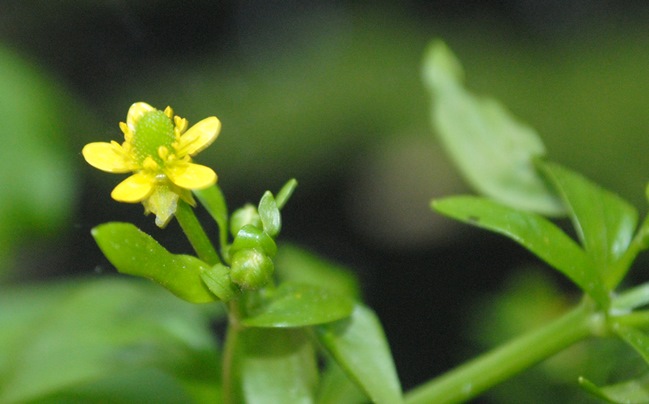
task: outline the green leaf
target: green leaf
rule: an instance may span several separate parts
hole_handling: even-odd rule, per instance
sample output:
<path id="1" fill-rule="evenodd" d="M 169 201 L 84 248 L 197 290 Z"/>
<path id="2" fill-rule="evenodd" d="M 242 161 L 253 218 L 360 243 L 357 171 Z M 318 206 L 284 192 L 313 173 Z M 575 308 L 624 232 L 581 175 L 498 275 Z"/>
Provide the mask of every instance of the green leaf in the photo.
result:
<path id="1" fill-rule="evenodd" d="M 538 161 L 537 164 L 555 186 L 567 207 L 576 232 L 586 252 L 591 256 L 601 272 L 601 276 L 606 280 L 610 287 L 615 287 L 622 279 L 628 270 L 628 266 L 620 272 L 611 272 L 611 268 L 623 255 L 631 243 L 638 220 L 638 215 L 636 209 L 616 195 L 596 185 L 582 176 L 554 163 Z"/>
<path id="2" fill-rule="evenodd" d="M 218 184 L 213 185 L 215 186 L 200 190 L 194 190 L 193 192 L 218 225 L 219 231 L 219 239 L 222 246 L 226 245 L 228 232 L 228 210 L 225 198 Z"/>
<path id="3" fill-rule="evenodd" d="M 325 371 L 323 373 L 318 388 L 316 403 L 321 404 L 337 404 L 341 403 L 352 404 L 363 404 L 367 402 L 368 398 L 364 393 L 349 377 L 332 357 L 327 359 Z"/>
<path id="4" fill-rule="evenodd" d="M 305 250 L 289 244 L 282 244 L 275 259 L 277 275 L 281 281 L 307 284 L 325 288 L 333 292 L 344 296 L 348 296 L 356 300 L 360 299 L 360 287 L 357 279 L 349 269 L 336 265 L 321 258 Z"/>
<path id="5" fill-rule="evenodd" d="M 277 236 L 281 228 L 281 215 L 277 204 L 271 192 L 266 191 L 262 197 L 259 204 L 258 210 L 263 226 L 263 230 L 272 237 Z"/>
<path id="6" fill-rule="evenodd" d="M 525 247 L 547 263 L 564 274 L 602 306 L 607 307 L 609 297 L 594 265 L 588 255 L 569 237 L 555 225 L 543 217 L 533 213 L 519 211 L 485 198 L 470 196 L 457 196 L 434 201 L 431 206 L 440 213 L 472 225 L 490 230 L 508 237 Z"/>
<path id="7" fill-rule="evenodd" d="M 603 387 L 599 387 L 583 377 L 579 377 L 579 383 L 582 388 L 596 397 L 611 403 L 626 404 L 644 404 L 649 402 L 649 374 L 639 378 L 617 384 Z"/>
<path id="8" fill-rule="evenodd" d="M 104 254 L 120 273 L 148 278 L 158 283 L 180 298 L 193 303 L 204 303 L 218 300 L 201 280 L 201 272 L 210 270 L 210 266 L 193 256 L 172 254 L 159 244 L 150 236 L 129 223 L 112 222 L 95 227 L 92 231 L 93 237 Z"/>
<path id="9" fill-rule="evenodd" d="M 315 391 L 317 381 L 317 364 L 314 350 L 310 340 L 303 329 L 272 329 L 250 328 L 239 331 L 236 337 L 233 358 L 233 370 L 235 390 L 233 402 L 242 402 L 254 404 L 299 403 L 313 403 Z"/>
<path id="10" fill-rule="evenodd" d="M 230 269 L 222 264 L 217 264 L 212 267 L 204 269 L 200 272 L 200 276 L 209 290 L 221 300 L 225 302 L 229 301 L 237 292 L 237 288 L 232 283 L 230 276 Z"/>
<path id="11" fill-rule="evenodd" d="M 626 312 L 637 308 L 649 304 L 649 282 L 648 282 L 625 291 L 616 297 L 612 302 L 612 309 Z"/>
<path id="12" fill-rule="evenodd" d="M 0 44 L 0 109 L 2 113 L 2 145 L 0 152 L 0 205 L 0 277 L 11 267 L 10 263 L 18 250 L 15 243 L 29 240 L 34 235 L 59 237 L 61 225 L 69 228 L 79 182 L 78 172 L 83 164 L 77 156 L 78 152 L 69 147 L 78 134 L 92 131 L 88 117 L 80 106 L 60 84 L 10 48 Z"/>
<path id="13" fill-rule="evenodd" d="M 246 308 L 246 316 L 240 321 L 244 325 L 250 327 L 268 327 L 275 328 L 300 327 L 331 322 L 347 317 L 351 314 L 354 307 L 354 301 L 349 297 L 337 294 L 323 288 L 311 285 L 284 282 L 276 289 L 266 289 L 263 293 L 262 300 L 251 307 Z"/>
<path id="14" fill-rule="evenodd" d="M 161 394 L 177 398 L 182 402 L 197 402 L 196 397 L 205 397 L 204 402 L 215 402 L 220 393 L 220 355 L 210 327 L 216 314 L 223 315 L 219 305 L 194 305 L 180 300 L 153 284 L 134 278 L 103 278 L 93 280 L 74 280 L 0 289 L 0 348 L 0 403 L 50 402 L 139 402 L 136 398 L 148 397 L 156 402 L 169 402 Z"/>
<path id="15" fill-rule="evenodd" d="M 278 209 L 281 210 L 288 201 L 289 200 L 298 184 L 296 179 L 290 179 L 280 190 L 277 194 L 275 198 Z"/>
<path id="16" fill-rule="evenodd" d="M 387 341 L 380 323 L 373 311 L 363 305 L 356 305 L 351 317 L 338 322 L 316 326 L 315 330 L 319 340 L 348 375 L 362 389 L 372 402 L 391 404 L 403 402 L 400 384 Z"/>
<path id="17" fill-rule="evenodd" d="M 636 328 L 619 324 L 614 324 L 612 328 L 615 333 L 619 336 L 629 345 L 636 350 L 637 353 L 649 364 L 649 335 L 646 333 Z"/>
<path id="18" fill-rule="evenodd" d="M 446 150 L 470 185 L 480 192 L 512 207 L 544 214 L 555 215 L 562 214 L 564 209 L 554 192 L 549 188 L 533 166 L 533 157 L 545 155 L 545 147 L 533 129 L 518 121 L 498 101 L 476 97 L 463 88 L 463 71 L 459 62 L 443 42 L 435 41 L 429 47 L 424 63 L 424 79 L 433 98 L 432 123 Z"/>

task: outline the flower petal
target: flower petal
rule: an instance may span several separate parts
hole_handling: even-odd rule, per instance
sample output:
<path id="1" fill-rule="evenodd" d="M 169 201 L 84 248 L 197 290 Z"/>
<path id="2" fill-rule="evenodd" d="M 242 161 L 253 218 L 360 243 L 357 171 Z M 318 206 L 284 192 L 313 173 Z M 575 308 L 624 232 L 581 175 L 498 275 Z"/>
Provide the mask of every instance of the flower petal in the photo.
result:
<path id="1" fill-rule="evenodd" d="M 172 182 L 181 188 L 190 189 L 204 189 L 216 183 L 217 177 L 216 173 L 210 168 L 206 166 L 184 162 L 178 162 L 167 169 L 165 173 Z"/>
<path id="2" fill-rule="evenodd" d="M 155 182 L 155 178 L 150 175 L 148 175 L 141 173 L 137 173 L 127 178 L 115 187 L 111 193 L 111 197 L 116 200 L 121 202 L 134 203 L 141 202 L 149 196 L 153 190 Z"/>
<path id="3" fill-rule="evenodd" d="M 87 162 L 94 167 L 103 171 L 114 173 L 123 173 L 132 171 L 134 163 L 132 162 L 127 153 L 124 152 L 120 145 L 116 143 L 98 142 L 93 142 L 84 146 L 82 153 Z"/>
<path id="4" fill-rule="evenodd" d="M 134 128 L 139 120 L 143 116 L 148 112 L 156 110 L 155 108 L 148 104 L 143 102 L 138 102 L 131 105 L 128 112 L 127 117 L 127 124 L 130 128 Z"/>
<path id="5" fill-rule="evenodd" d="M 178 157 L 182 158 L 183 156 L 188 155 L 192 156 L 208 147 L 217 137 L 221 128 L 221 123 L 217 117 L 209 117 L 200 121 L 185 132 L 180 138 L 178 147 L 176 148 Z"/>

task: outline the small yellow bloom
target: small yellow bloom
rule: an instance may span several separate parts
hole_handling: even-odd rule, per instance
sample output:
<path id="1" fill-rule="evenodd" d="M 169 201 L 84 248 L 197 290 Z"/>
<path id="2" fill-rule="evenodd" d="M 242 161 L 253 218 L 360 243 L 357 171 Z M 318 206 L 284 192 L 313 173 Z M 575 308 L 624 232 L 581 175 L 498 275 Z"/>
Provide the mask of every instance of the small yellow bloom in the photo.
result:
<path id="1" fill-rule="evenodd" d="M 135 203 L 142 202 L 146 213 L 153 212 L 156 216 L 156 224 L 160 227 L 164 227 L 175 213 L 179 197 L 190 204 L 196 205 L 190 190 L 206 188 L 216 183 L 217 175 L 211 168 L 193 163 L 191 157 L 208 147 L 217 137 L 221 128 L 221 122 L 215 117 L 208 117 L 188 129 L 188 123 L 186 119 L 174 115 L 170 106 L 162 112 L 143 102 L 132 104 L 128 112 L 126 123 L 121 122 L 120 127 L 124 135 L 124 141 L 121 145 L 115 141 L 90 143 L 83 148 L 82 153 L 86 161 L 95 168 L 112 173 L 134 173 L 114 188 L 111 194 L 112 198 L 120 202 Z"/>

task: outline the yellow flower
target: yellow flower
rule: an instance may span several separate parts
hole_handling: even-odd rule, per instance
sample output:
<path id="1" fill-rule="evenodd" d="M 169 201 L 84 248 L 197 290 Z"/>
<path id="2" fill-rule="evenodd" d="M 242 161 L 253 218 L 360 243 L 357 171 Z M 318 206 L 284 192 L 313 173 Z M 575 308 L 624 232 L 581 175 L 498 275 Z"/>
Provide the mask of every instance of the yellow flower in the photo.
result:
<path id="1" fill-rule="evenodd" d="M 211 168 L 193 163 L 191 157 L 208 147 L 220 133 L 221 123 L 216 117 L 207 117 L 187 130 L 188 120 L 174 115 L 170 106 L 161 112 L 143 101 L 131 105 L 127 115 L 126 123 L 121 122 L 120 127 L 124 135 L 124 141 L 121 145 L 114 141 L 89 143 L 83 148 L 82 153 L 86 161 L 95 168 L 112 173 L 134 173 L 114 188 L 111 194 L 112 198 L 120 202 L 135 203 L 142 202 L 146 213 L 153 212 L 156 216 L 156 224 L 160 227 L 164 227 L 175 213 L 179 197 L 191 205 L 196 205 L 190 190 L 206 188 L 216 183 L 217 175 Z"/>

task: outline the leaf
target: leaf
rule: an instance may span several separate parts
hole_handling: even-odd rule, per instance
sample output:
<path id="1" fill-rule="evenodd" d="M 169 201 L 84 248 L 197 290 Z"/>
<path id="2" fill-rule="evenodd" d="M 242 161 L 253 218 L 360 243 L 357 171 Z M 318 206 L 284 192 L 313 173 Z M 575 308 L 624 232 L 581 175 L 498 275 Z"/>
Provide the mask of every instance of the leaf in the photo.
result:
<path id="1" fill-rule="evenodd" d="M 253 307 L 247 307 L 246 316 L 240 321 L 244 326 L 253 327 L 266 327 L 275 328 L 300 327 L 331 322 L 347 317 L 352 313 L 354 302 L 351 298 L 334 293 L 326 289 L 312 285 L 284 282 L 277 289 L 264 291 L 261 302 L 257 302 Z"/>
<path id="2" fill-rule="evenodd" d="M 640 378 L 613 385 L 603 387 L 599 387 L 583 377 L 579 377 L 579 383 L 582 388 L 596 397 L 611 403 L 628 404 L 644 404 L 649 402 L 649 374 Z"/>
<path id="3" fill-rule="evenodd" d="M 555 186 L 568 209 L 573 225 L 584 248 L 599 268 L 603 278 L 610 282 L 609 286 L 613 289 L 622 279 L 627 271 L 617 274 L 610 271 L 612 266 L 617 262 L 627 249 L 632 240 L 637 223 L 638 215 L 636 209 L 618 196 L 596 185 L 582 176 L 554 163 L 538 161 L 537 164 Z M 616 277 L 611 281 L 611 275 Z"/>
<path id="4" fill-rule="evenodd" d="M 469 196 L 457 196 L 434 201 L 431 206 L 438 212 L 466 223 L 492 231 L 509 237 L 529 250 L 550 265 L 564 274 L 602 306 L 607 307 L 609 297 L 592 261 L 576 243 L 555 225 L 546 219 L 536 214 L 516 210 L 485 198 Z"/>
<path id="5" fill-rule="evenodd" d="M 470 185 L 480 192 L 512 207 L 549 215 L 558 215 L 565 212 L 559 200 L 533 166 L 533 157 L 545 155 L 545 147 L 534 130 L 515 119 L 501 104 L 494 100 L 475 97 L 463 88 L 463 72 L 460 63 L 443 42 L 435 41 L 430 45 L 424 61 L 424 80 L 433 98 L 432 119 L 433 126 L 450 156 Z"/>
<path id="6" fill-rule="evenodd" d="M 363 404 L 367 402 L 368 398 L 363 392 L 349 377 L 336 362 L 331 357 L 326 362 L 326 368 L 322 375 L 318 388 L 316 403 L 321 404 L 337 404 L 341 403 L 352 404 Z"/>
<path id="7" fill-rule="evenodd" d="M 237 288 L 232 283 L 230 276 L 230 269 L 222 264 L 217 264 L 212 267 L 202 270 L 200 274 L 201 278 L 209 290 L 221 300 L 225 302 L 229 301 L 237 292 Z"/>
<path id="8" fill-rule="evenodd" d="M 618 295 L 612 302 L 612 310 L 622 311 L 626 312 L 637 308 L 649 304 L 649 283 L 645 283 L 634 287 Z"/>
<path id="9" fill-rule="evenodd" d="M 367 307 L 357 304 L 350 318 L 327 324 L 316 326 L 315 330 L 319 340 L 337 362 L 367 395 L 372 402 L 391 404 L 403 402 L 401 387 L 387 341 L 380 323 L 373 311 Z"/>
<path id="10" fill-rule="evenodd" d="M 2 146 L 0 150 L 0 170 L 4 173 L 0 177 L 0 233 L 0 277 L 4 276 L 17 252 L 16 243 L 28 240 L 34 235 L 59 237 L 61 225 L 68 227 L 79 186 L 78 172 L 82 164 L 69 146 L 78 143 L 69 141 L 79 134 L 92 131 L 88 116 L 68 91 L 44 72 L 5 45 L 6 41 L 0 47 L 0 108 L 2 112 Z"/>
<path id="11" fill-rule="evenodd" d="M 313 403 L 317 380 L 317 364 L 314 350 L 308 337 L 303 329 L 273 329 L 249 328 L 239 331 L 234 341 L 233 368 L 235 391 L 232 392 L 235 399 L 231 402 L 243 402 L 251 404 L 302 403 Z"/>
<path id="12" fill-rule="evenodd" d="M 273 196 L 269 191 L 266 191 L 259 202 L 258 210 L 263 226 L 263 230 L 272 237 L 277 236 L 281 228 L 281 214 Z"/>
<path id="13" fill-rule="evenodd" d="M 275 258 L 276 268 L 276 272 L 281 281 L 288 282 L 308 284 L 328 289 L 333 292 L 344 296 L 348 296 L 356 300 L 360 299 L 360 287 L 356 278 L 352 272 L 346 268 L 336 265 L 321 258 L 305 250 L 289 244 L 282 244 Z"/>
<path id="14" fill-rule="evenodd" d="M 112 222 L 95 227 L 92 231 L 93 237 L 104 254 L 120 273 L 143 277 L 154 281 L 166 288 L 178 297 L 193 303 L 204 303 L 219 300 L 210 291 L 201 279 L 201 272 L 209 270 L 209 266 L 194 256 L 172 254 L 159 244 L 150 236 L 129 223 Z"/>
<path id="15" fill-rule="evenodd" d="M 612 328 L 615 333 L 619 336 L 629 345 L 636 350 L 637 353 L 649 364 L 649 335 L 642 331 L 636 328 L 619 324 L 614 324 Z"/>
<path id="16" fill-rule="evenodd" d="M 220 395 L 220 355 L 210 327 L 217 313 L 222 316 L 218 305 L 193 305 L 180 300 L 153 284 L 133 278 L 103 278 L 93 280 L 76 280 L 18 287 L 5 287 L 0 290 L 0 325 L 0 403 L 46 402 L 128 402 L 127 398 L 144 396 L 157 402 L 169 402 L 158 394 L 167 394 L 186 402 L 194 402 L 200 389 L 202 397 L 212 397 L 203 402 L 213 402 Z M 140 381 L 139 390 L 135 390 L 134 381 Z M 77 400 L 63 400 L 73 397 Z"/>
<path id="17" fill-rule="evenodd" d="M 277 194 L 275 198 L 278 209 L 281 210 L 288 201 L 289 200 L 298 184 L 296 179 L 290 179 L 280 190 Z"/>
<path id="18" fill-rule="evenodd" d="M 225 198 L 218 184 L 201 190 L 194 190 L 193 192 L 198 198 L 201 203 L 206 209 L 217 224 L 219 229 L 219 239 L 222 246 L 227 243 L 228 225 L 228 210 Z"/>

